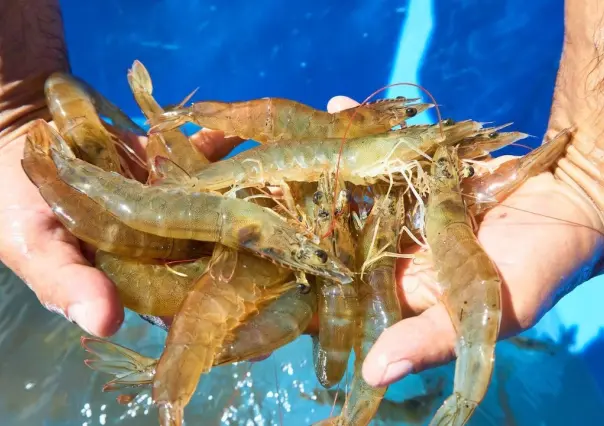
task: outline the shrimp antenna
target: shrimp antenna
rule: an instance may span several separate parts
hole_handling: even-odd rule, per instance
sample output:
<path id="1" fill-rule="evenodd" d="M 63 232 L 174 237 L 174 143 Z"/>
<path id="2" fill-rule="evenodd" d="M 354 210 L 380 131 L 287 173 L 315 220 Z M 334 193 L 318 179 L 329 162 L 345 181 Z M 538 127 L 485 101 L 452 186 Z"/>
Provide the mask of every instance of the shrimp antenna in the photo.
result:
<path id="1" fill-rule="evenodd" d="M 338 158 L 336 166 L 334 187 L 333 200 L 331 210 L 331 223 L 326 233 L 320 238 L 322 239 L 327 238 L 333 232 L 335 225 L 335 205 L 337 197 L 339 171 L 342 154 L 347 135 L 352 125 L 354 119 L 358 111 L 358 107 L 361 107 L 365 105 L 374 97 L 381 92 L 391 87 L 405 85 L 414 87 L 419 89 L 426 93 L 431 100 L 436 110 L 439 128 L 442 140 L 445 139 L 441 115 L 439 106 L 432 94 L 426 89 L 420 85 L 414 83 L 404 82 L 388 84 L 387 85 L 375 91 L 366 98 L 361 104 L 357 106 L 350 119 L 343 136 L 338 155 Z"/>

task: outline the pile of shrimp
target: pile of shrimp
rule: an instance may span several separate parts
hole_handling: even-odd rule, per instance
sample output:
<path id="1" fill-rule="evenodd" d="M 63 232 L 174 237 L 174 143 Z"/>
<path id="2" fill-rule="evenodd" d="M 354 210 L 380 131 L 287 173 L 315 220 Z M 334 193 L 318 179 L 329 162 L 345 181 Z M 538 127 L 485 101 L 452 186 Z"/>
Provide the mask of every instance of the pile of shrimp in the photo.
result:
<path id="1" fill-rule="evenodd" d="M 294 101 L 272 98 L 230 103 L 204 100 L 185 107 L 190 97 L 174 107 L 163 108 L 155 101 L 149 72 L 136 60 L 127 76 L 134 96 L 151 127 L 146 132 L 83 80 L 67 74 L 52 74 L 45 84 L 47 101 L 56 129 L 44 121 L 34 122 L 28 132 L 22 166 L 63 225 L 77 238 L 96 249 L 95 265 L 114 281 L 124 306 L 168 331 L 162 356 L 156 360 L 102 339 L 83 337 L 82 344 L 97 358 L 86 361 L 91 368 L 116 376 L 103 388 L 108 391 L 151 387 L 161 425 L 182 425 L 185 409 L 203 375 L 215 366 L 258 358 L 294 341 L 318 318 L 312 353 L 317 379 L 327 389 L 342 380 L 352 352 L 355 356 L 353 380 L 340 414 L 319 424 L 367 425 L 376 413 L 387 388 L 372 388 L 362 378 L 361 365 L 382 331 L 402 320 L 395 278 L 396 261 L 417 244 L 433 263 L 441 296 L 457 332 L 454 390 L 434 415 L 431 425 L 464 425 L 487 392 L 494 363 L 494 350 L 501 319 L 501 277 L 475 236 L 476 218 L 504 199 L 525 180 L 550 168 L 563 152 L 568 139 L 563 134 L 526 155 L 505 163 L 495 170 L 483 167 L 490 153 L 528 136 L 520 132 L 501 132 L 505 126 L 488 128 L 476 121 L 439 120 L 435 125 L 406 125 L 406 121 L 435 105 L 401 97 L 366 103 L 338 113 L 323 112 Z M 235 137 L 257 140 L 262 145 L 221 161 L 210 162 L 178 127 L 188 122 Z M 128 147 L 133 135 L 148 137 L 143 152 Z M 133 398 L 123 393 L 117 402 Z"/>

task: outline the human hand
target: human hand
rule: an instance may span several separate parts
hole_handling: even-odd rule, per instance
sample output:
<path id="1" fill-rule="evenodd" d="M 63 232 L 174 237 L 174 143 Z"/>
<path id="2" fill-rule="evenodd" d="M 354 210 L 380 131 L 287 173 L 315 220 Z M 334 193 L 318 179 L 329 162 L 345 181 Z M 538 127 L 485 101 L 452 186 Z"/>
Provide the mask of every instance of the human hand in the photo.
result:
<path id="1" fill-rule="evenodd" d="M 509 337 L 533 326 L 561 297 L 589 278 L 601 252 L 603 240 L 601 233 L 604 229 L 597 213 L 590 204 L 570 186 L 554 178 L 553 173 L 544 173 L 525 182 L 500 205 L 487 212 L 479 226 L 478 239 L 499 270 L 503 280 L 501 338 Z M 432 265 L 402 258 L 397 264 L 397 288 L 404 319 L 382 333 L 364 361 L 362 374 L 369 385 L 376 386 L 387 385 L 408 375 L 449 362 L 455 358 L 456 334 L 445 306 L 439 302 L 440 292 Z M 359 104 L 348 98 L 340 97 L 337 104 L 340 109 L 353 107 Z M 514 157 L 508 156 L 490 160 L 490 165 L 495 166 Z M 317 325 L 313 324 L 309 332 L 316 332 Z"/>
<path id="2" fill-rule="evenodd" d="M 0 151 L 0 181 L 8 183 L 0 194 L 0 260 L 17 274 L 36 294 L 41 302 L 47 309 L 58 313 L 75 322 L 90 334 L 105 337 L 117 331 L 123 320 L 124 312 L 115 287 L 105 274 L 91 265 L 94 250 L 86 246 L 66 230 L 40 195 L 37 188 L 32 184 L 21 167 L 26 136 L 21 136 L 13 140 L 2 140 Z M 224 138 L 223 132 L 203 131 L 191 137 L 194 144 L 210 159 L 224 156 L 241 140 L 237 138 Z M 128 136 L 127 140 L 139 154 L 144 154 L 145 139 Z"/>

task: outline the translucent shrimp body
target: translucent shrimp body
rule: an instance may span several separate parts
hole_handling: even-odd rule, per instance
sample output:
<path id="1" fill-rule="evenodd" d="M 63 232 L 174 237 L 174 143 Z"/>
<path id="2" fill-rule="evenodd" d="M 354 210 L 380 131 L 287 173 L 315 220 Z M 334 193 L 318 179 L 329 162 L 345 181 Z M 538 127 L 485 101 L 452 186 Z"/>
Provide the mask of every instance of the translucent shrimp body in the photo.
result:
<path id="1" fill-rule="evenodd" d="M 239 102 L 227 102 L 209 101 L 197 102 L 188 107 L 176 108 L 154 117 L 155 125 L 151 131 L 170 130 L 189 121 L 203 127 L 224 131 L 226 135 L 255 140 L 261 143 L 276 142 L 297 139 L 356 137 L 386 132 L 397 125 L 404 124 L 405 120 L 434 106 L 430 104 L 409 104 L 410 100 L 401 97 L 362 105 L 336 113 L 328 113 L 295 101 L 279 98 L 265 98 Z"/>
<path id="2" fill-rule="evenodd" d="M 147 186 L 114 173 L 105 172 L 94 166 L 77 159 L 66 158 L 53 150 L 53 159 L 63 181 L 92 199 L 108 212 L 130 227 L 159 236 L 220 243 L 228 247 L 250 251 L 284 267 L 320 276 L 324 276 L 344 284 L 352 282 L 352 272 L 341 263 L 298 232 L 280 217 L 268 209 L 242 200 L 206 193 L 190 193 L 176 185 L 156 186 Z"/>
<path id="3" fill-rule="evenodd" d="M 428 244 L 431 250 L 438 281 L 443 291 L 442 301 L 447 309 L 458 336 L 456 351 L 457 357 L 453 393 L 439 409 L 430 424 L 434 426 L 455 425 L 460 426 L 466 423 L 486 393 L 493 370 L 495 345 L 499 331 L 501 316 L 501 279 L 495 266 L 476 238 L 460 189 L 457 154 L 453 149 L 442 147 L 436 151 L 432 164 L 429 201 L 426 208 L 425 229 Z"/>

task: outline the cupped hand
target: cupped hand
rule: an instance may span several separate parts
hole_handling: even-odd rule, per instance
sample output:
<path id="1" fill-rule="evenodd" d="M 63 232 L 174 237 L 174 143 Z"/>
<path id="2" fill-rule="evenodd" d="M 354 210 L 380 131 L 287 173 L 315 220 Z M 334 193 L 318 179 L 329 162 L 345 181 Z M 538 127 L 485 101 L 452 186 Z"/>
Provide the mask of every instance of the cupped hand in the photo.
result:
<path id="1" fill-rule="evenodd" d="M 93 267 L 85 255 L 86 247 L 62 226 L 22 169 L 21 163 L 26 135 L 12 140 L 2 140 L 0 144 L 0 179 L 3 183 L 3 188 L 0 192 L 0 260 L 20 277 L 35 293 L 43 305 L 48 309 L 59 314 L 76 323 L 88 333 L 103 337 L 111 335 L 119 329 L 124 317 L 124 311 L 114 285 L 104 273 Z M 192 137 L 192 141 L 210 159 L 223 157 L 242 140 L 235 138 L 225 139 L 223 132 L 201 131 Z M 127 138 L 139 153 L 145 141 L 132 136 Z"/>
<path id="2" fill-rule="evenodd" d="M 499 338 L 505 338 L 532 327 L 563 296 L 592 276 L 594 268 L 601 257 L 604 245 L 603 225 L 593 205 L 569 185 L 555 178 L 550 172 L 529 179 L 502 203 L 485 214 L 477 233 L 478 239 L 499 270 L 503 281 L 502 292 L 502 320 Z M 441 292 L 431 263 L 402 259 L 397 263 L 397 287 L 404 319 L 382 333 L 364 361 L 362 374 L 369 385 L 376 386 L 387 385 L 408 375 L 452 361 L 455 357 L 456 334 L 444 304 L 439 299 Z M 343 109 L 352 107 L 359 104 L 349 98 L 339 97 L 329 102 L 332 109 Z M 513 157 L 498 157 L 490 162 L 493 167 Z"/>

